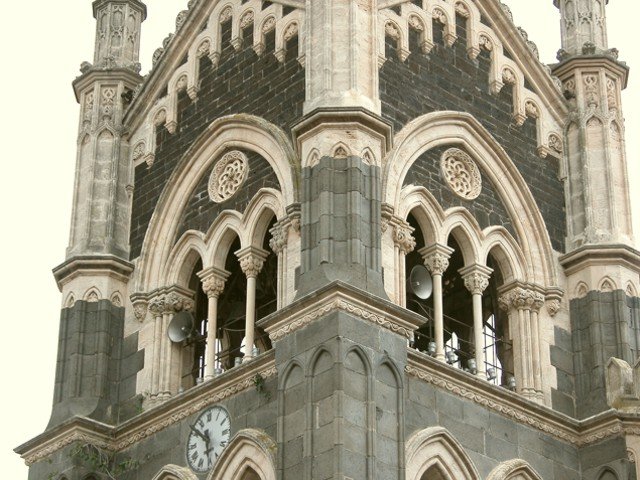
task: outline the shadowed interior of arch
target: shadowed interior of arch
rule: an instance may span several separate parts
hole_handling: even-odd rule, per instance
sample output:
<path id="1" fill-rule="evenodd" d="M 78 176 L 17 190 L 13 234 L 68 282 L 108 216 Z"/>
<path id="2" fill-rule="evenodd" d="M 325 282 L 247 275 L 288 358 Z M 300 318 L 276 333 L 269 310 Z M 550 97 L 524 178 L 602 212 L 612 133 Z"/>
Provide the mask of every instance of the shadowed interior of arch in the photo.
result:
<path id="1" fill-rule="evenodd" d="M 449 266 L 443 275 L 442 282 L 445 351 L 447 355 L 447 362 L 457 368 L 470 370 L 470 360 L 474 359 L 476 346 L 474 341 L 472 296 L 467 288 L 459 270 L 465 266 L 462 250 L 454 235 L 449 235 L 448 246 L 454 250 L 449 260 Z M 510 339 L 508 317 L 499 309 L 498 298 L 498 287 L 504 283 L 503 276 L 497 262 L 491 253 L 487 260 L 487 266 L 493 270 L 489 280 L 489 285 L 482 295 L 483 342 L 486 361 L 483 371 L 488 372 L 489 379 L 497 385 L 508 385 L 514 370 L 512 345 Z M 416 331 L 414 346 L 420 351 L 429 352 L 430 346 L 435 340 L 433 309 L 433 295 L 426 300 L 420 300 L 407 289 L 406 300 L 407 308 L 427 318 L 426 323 Z M 411 213 L 406 220 L 414 229 L 416 248 L 406 256 L 406 269 L 407 275 L 415 266 L 425 264 L 419 251 L 425 246 L 424 236 L 419 223 Z"/>
<path id="2" fill-rule="evenodd" d="M 440 469 L 436 466 L 432 466 L 421 476 L 420 480 L 448 480 L 448 477 L 444 476 Z"/>
<path id="3" fill-rule="evenodd" d="M 246 470 L 243 474 L 240 480 L 262 480 L 260 476 L 253 469 L 249 467 L 248 466 Z"/>

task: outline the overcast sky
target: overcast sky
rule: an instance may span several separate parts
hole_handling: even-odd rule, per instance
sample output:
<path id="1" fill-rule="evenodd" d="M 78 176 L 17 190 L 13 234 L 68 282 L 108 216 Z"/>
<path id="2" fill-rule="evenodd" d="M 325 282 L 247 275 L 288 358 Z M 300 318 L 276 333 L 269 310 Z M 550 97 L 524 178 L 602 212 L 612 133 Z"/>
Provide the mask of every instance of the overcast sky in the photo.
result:
<path id="1" fill-rule="evenodd" d="M 0 351 L 0 364 L 3 370 L 2 390 L 5 398 L 1 410 L 0 459 L 2 478 L 16 480 L 27 479 L 27 469 L 12 449 L 43 431 L 49 419 L 53 387 L 61 299 L 50 270 L 63 261 L 68 238 L 75 159 L 78 109 L 70 83 L 79 73 L 80 62 L 93 59 L 94 29 L 90 0 L 21 1 L 11 3 L 11 13 L 0 30 L 4 74 L 0 80 L 4 99 L 0 108 L 3 117 L 1 133 L 4 173 L 0 178 L 0 203 L 2 210 L 2 289 L 5 305 L 2 327 L 4 346 Z M 637 0 L 615 0 L 609 4 L 609 44 L 620 49 L 620 57 L 632 67 L 631 81 L 623 99 L 626 119 L 628 164 L 633 167 L 630 178 L 635 187 L 632 198 L 635 208 L 640 204 L 638 177 L 640 109 L 640 75 L 636 77 L 634 67 L 640 69 L 640 51 L 632 43 L 631 32 L 638 29 L 640 7 Z M 559 14 L 550 0 L 507 0 L 514 14 L 516 24 L 525 28 L 539 47 L 542 60 L 551 64 L 559 47 Z M 186 0 L 146 0 L 150 16 L 143 26 L 142 53 L 143 73 L 149 69 L 151 56 L 168 32 L 173 32 L 176 13 L 186 7 Z M 637 207 L 634 214 L 637 233 L 640 214 Z"/>

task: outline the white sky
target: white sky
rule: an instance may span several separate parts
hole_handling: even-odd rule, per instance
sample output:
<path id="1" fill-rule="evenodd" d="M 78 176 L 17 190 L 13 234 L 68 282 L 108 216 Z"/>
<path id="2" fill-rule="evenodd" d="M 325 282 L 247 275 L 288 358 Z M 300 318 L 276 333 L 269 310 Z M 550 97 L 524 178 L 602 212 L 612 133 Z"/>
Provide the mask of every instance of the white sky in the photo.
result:
<path id="1" fill-rule="evenodd" d="M 4 397 L 1 413 L 0 458 L 3 478 L 18 480 L 27 478 L 27 469 L 12 449 L 43 431 L 50 414 L 56 358 L 60 297 L 50 270 L 63 261 L 68 238 L 75 159 L 78 109 L 71 86 L 81 62 L 93 58 L 94 26 L 90 0 L 11 2 L 11 18 L 7 17 L 0 32 L 4 74 L 0 80 L 3 101 L 0 110 L 4 115 L 1 129 L 5 174 L 1 176 L 0 201 L 4 222 L 0 264 L 5 272 L 1 281 L 5 305 L 3 325 L 5 347 L 0 350 Z M 635 210 L 635 230 L 640 236 L 639 179 L 640 75 L 636 76 L 634 67 L 640 69 L 640 52 L 632 43 L 632 32 L 638 29 L 640 6 L 637 0 L 615 0 L 609 4 L 609 45 L 620 49 L 621 56 L 632 68 L 631 82 L 624 96 L 628 161 L 631 170 L 632 200 Z M 528 31 L 530 39 L 538 44 L 543 62 L 552 63 L 559 48 L 559 16 L 551 0 L 507 0 L 514 13 L 515 23 Z M 143 73 L 149 69 L 151 56 L 168 32 L 173 32 L 176 13 L 186 7 L 186 0 L 146 0 L 150 15 L 143 27 L 142 49 Z"/>

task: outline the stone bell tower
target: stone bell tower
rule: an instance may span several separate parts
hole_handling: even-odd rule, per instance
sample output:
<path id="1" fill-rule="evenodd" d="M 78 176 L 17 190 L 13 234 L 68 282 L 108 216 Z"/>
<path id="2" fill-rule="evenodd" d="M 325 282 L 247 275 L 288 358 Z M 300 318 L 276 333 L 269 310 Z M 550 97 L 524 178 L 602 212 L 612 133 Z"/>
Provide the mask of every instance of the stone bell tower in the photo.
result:
<path id="1" fill-rule="evenodd" d="M 133 269 L 128 260 L 128 241 L 132 171 L 128 159 L 128 147 L 123 126 L 123 115 L 135 88 L 142 80 L 138 61 L 141 24 L 146 16 L 146 6 L 138 0 L 96 0 L 92 6 L 97 25 L 94 63 L 83 62 L 80 75 L 72 85 L 81 108 L 80 114 L 76 172 L 70 238 L 65 262 L 53 271 L 63 298 L 63 304 L 54 405 L 51 421 L 54 425 L 74 415 L 102 418 L 112 414 L 109 382 L 114 380 L 108 374 L 119 354 L 128 279 Z M 95 336 L 96 342 L 86 342 L 87 335 Z"/>
<path id="2" fill-rule="evenodd" d="M 577 379 L 578 417 L 588 416 L 606 409 L 604 378 L 605 363 L 611 356 L 632 362 L 630 331 L 630 302 L 636 295 L 631 285 L 639 276 L 640 255 L 633 248 L 632 225 L 625 145 L 624 117 L 621 107 L 621 91 L 627 86 L 628 66 L 618 60 L 618 50 L 607 47 L 606 2 L 601 0 L 554 0 L 561 13 L 562 43 L 554 73 L 563 83 L 565 97 L 569 100 L 570 112 L 565 126 L 566 156 L 567 254 L 560 259 L 567 275 L 574 331 L 589 329 L 595 341 L 595 349 L 588 345 L 580 345 L 580 335 L 575 335 L 574 348 L 583 361 L 578 366 Z M 592 376 L 586 372 L 598 372 Z"/>

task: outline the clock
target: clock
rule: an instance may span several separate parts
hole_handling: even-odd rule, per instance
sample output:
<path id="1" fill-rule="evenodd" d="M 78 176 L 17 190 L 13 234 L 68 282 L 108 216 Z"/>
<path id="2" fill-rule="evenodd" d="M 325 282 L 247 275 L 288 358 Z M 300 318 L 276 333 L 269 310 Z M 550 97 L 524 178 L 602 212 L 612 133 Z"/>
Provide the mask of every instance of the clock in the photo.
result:
<path id="1" fill-rule="evenodd" d="M 186 452 L 187 461 L 189 466 L 193 471 L 201 473 L 209 471 L 213 466 L 223 450 L 227 446 L 230 436 L 230 418 L 228 413 L 223 407 L 215 406 L 204 411 L 200 414 L 193 425 L 189 425 L 190 431 L 187 441 Z"/>

